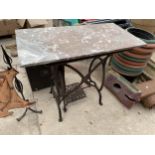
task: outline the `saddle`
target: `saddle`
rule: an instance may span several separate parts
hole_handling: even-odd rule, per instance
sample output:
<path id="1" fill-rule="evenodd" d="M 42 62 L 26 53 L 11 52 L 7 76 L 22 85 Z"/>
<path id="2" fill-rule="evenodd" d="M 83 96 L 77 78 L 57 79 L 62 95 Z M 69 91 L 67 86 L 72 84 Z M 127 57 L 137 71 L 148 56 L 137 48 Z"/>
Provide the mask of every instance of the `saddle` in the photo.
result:
<path id="1" fill-rule="evenodd" d="M 14 68 L 10 68 L 12 69 L 9 69 L 5 71 L 0 72 L 0 117 L 5 117 L 9 115 L 12 115 L 13 113 L 14 112 L 9 112 L 10 109 L 19 108 L 23 108 L 28 106 L 32 104 L 29 101 L 25 100 L 24 100 L 19 96 L 14 87 L 14 85 L 13 83 L 15 78 L 18 73 Z"/>

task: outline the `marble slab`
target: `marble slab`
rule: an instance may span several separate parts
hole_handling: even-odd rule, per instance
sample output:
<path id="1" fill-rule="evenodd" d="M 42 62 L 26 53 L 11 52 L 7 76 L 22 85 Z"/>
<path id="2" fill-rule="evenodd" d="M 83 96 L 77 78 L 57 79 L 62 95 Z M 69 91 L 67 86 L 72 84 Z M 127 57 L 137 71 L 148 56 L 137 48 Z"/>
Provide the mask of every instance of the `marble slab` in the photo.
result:
<path id="1" fill-rule="evenodd" d="M 87 57 L 110 53 L 145 45 L 145 43 L 118 26 L 112 23 L 105 24 L 87 25 L 76 26 L 54 27 L 43 28 L 25 29 L 16 30 L 16 38 L 18 54 L 21 66 L 31 66 L 43 64 L 53 63 L 65 61 L 67 62 L 69 61 Z"/>

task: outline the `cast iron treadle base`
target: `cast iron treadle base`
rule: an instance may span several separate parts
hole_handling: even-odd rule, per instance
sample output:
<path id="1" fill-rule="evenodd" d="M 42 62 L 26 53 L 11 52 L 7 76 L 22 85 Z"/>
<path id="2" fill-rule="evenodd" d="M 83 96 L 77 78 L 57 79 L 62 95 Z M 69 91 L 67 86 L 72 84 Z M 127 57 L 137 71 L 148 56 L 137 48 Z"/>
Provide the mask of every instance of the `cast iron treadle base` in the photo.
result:
<path id="1" fill-rule="evenodd" d="M 99 105 L 103 105 L 102 100 L 102 94 L 101 92 L 104 86 L 105 76 L 105 69 L 106 63 L 111 54 L 109 54 L 103 58 L 101 57 L 103 56 L 97 56 L 93 58 L 89 66 L 88 71 L 86 75 L 83 75 L 79 70 L 72 66 L 68 64 L 61 64 L 54 67 L 52 68 L 51 66 L 51 71 L 54 71 L 55 75 L 52 79 L 54 79 L 54 81 L 51 88 L 54 98 L 55 97 L 58 109 L 59 118 L 59 122 L 62 122 L 63 120 L 61 108 L 61 102 L 63 102 L 63 111 L 66 112 L 67 110 L 67 103 L 65 102 L 72 102 L 78 99 L 85 97 L 87 95 L 80 95 L 84 93 L 78 93 L 81 92 L 82 88 L 80 88 L 84 83 L 89 87 L 94 87 L 98 93 L 99 99 Z M 81 81 L 79 83 L 75 83 L 70 86 L 67 91 L 67 87 L 65 83 L 65 78 L 64 67 L 67 67 L 75 72 L 81 77 Z M 102 79 L 101 84 L 99 87 L 97 84 L 91 77 L 92 73 L 100 66 L 102 66 Z M 97 59 L 98 60 L 100 61 L 98 63 L 94 65 L 94 61 L 95 63 Z M 56 92 L 58 93 L 55 93 Z M 67 99 L 68 98 L 70 99 Z"/>
<path id="2" fill-rule="evenodd" d="M 86 95 L 82 88 L 80 86 L 77 90 L 72 92 L 65 100 L 66 100 L 66 104 L 68 104 L 75 101 L 86 97 Z M 79 83 L 74 83 L 66 86 L 66 91 L 68 92 L 72 91 L 75 87 L 79 85 Z"/>

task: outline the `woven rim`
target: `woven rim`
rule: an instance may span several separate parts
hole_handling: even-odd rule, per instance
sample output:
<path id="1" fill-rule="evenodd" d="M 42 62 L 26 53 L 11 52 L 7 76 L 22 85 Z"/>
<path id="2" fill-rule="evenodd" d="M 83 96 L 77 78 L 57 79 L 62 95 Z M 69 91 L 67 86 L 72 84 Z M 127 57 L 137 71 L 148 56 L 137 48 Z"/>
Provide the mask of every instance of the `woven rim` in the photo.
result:
<path id="1" fill-rule="evenodd" d="M 147 43 L 155 43 L 155 36 L 151 33 L 141 29 L 132 27 L 130 27 L 126 29 L 128 32 L 139 38 L 143 40 Z"/>

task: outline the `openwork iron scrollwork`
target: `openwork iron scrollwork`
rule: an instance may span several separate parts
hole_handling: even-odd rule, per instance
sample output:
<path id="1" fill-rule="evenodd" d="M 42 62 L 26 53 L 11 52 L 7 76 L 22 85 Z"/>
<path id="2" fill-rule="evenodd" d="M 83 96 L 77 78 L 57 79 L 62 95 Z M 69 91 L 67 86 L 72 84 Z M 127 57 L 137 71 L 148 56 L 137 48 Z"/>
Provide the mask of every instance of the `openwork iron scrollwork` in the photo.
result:
<path id="1" fill-rule="evenodd" d="M 12 64 L 13 60 L 12 59 L 7 53 L 2 45 L 1 46 L 3 54 L 3 59 L 6 64 L 7 64 L 8 68 L 8 70 L 12 69 L 13 68 Z M 27 101 L 25 98 L 23 91 L 23 85 L 21 81 L 16 77 L 18 76 L 15 76 L 15 86 L 16 90 L 20 93 L 23 99 L 23 100 Z M 35 113 L 42 113 L 42 110 L 39 111 L 35 110 L 28 106 L 28 108 L 27 106 L 23 114 L 18 119 L 17 117 L 17 121 L 20 121 L 26 114 L 28 110 L 29 110 Z"/>
<path id="2" fill-rule="evenodd" d="M 53 70 L 53 75 L 54 73 L 56 78 L 54 78 L 55 84 L 55 86 L 57 90 L 58 94 L 57 103 L 59 115 L 59 120 L 60 122 L 64 119 L 62 117 L 61 104 L 63 101 L 63 109 L 65 113 L 67 110 L 67 105 L 65 101 L 66 98 L 74 91 L 75 91 L 84 83 L 89 87 L 94 87 L 98 93 L 99 97 L 99 105 L 103 105 L 102 100 L 102 95 L 101 91 L 102 91 L 104 85 L 105 73 L 105 67 L 108 59 L 111 55 L 110 54 L 102 58 L 102 56 L 93 58 L 90 64 L 88 69 L 88 73 L 85 75 L 82 74 L 78 69 L 74 67 L 69 64 L 66 64 L 56 65 L 51 68 L 55 68 L 55 70 Z M 72 70 L 78 74 L 81 78 L 81 80 L 77 86 L 72 89 L 72 91 L 66 92 L 65 89 L 66 87 L 64 75 L 64 67 L 66 67 Z M 97 84 L 92 78 L 91 76 L 92 74 L 100 65 L 102 68 L 102 75 L 101 84 L 99 87 Z M 95 63 L 98 59 L 100 61 L 96 63 Z M 60 70 L 62 70 L 63 68 L 63 71 Z"/>

